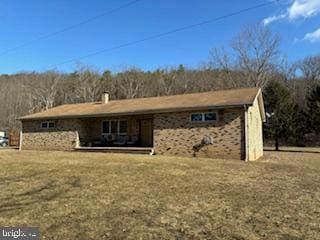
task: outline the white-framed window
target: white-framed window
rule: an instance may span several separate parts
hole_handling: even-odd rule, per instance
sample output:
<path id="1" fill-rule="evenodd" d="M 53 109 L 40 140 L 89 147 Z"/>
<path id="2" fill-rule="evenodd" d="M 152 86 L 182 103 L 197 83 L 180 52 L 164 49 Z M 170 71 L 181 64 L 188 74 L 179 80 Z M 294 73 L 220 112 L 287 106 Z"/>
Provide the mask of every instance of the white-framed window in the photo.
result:
<path id="1" fill-rule="evenodd" d="M 192 113 L 191 116 L 191 122 L 202 122 L 203 120 L 203 114 L 201 113 Z"/>
<path id="2" fill-rule="evenodd" d="M 54 129 L 55 127 L 55 122 L 53 121 L 44 121 L 42 122 L 41 123 L 41 129 Z"/>
<path id="3" fill-rule="evenodd" d="M 49 122 L 48 123 L 48 128 L 55 128 L 55 122 L 51 122 L 53 121 Z"/>
<path id="4" fill-rule="evenodd" d="M 119 123 L 119 134 L 127 134 L 127 125 L 128 125 L 126 120 L 120 120 Z"/>
<path id="5" fill-rule="evenodd" d="M 47 129 L 48 127 L 48 122 L 41 122 L 41 128 L 43 129 Z"/>
<path id="6" fill-rule="evenodd" d="M 126 135 L 127 133 L 127 127 L 128 125 L 127 120 L 105 120 L 103 121 L 102 122 L 102 134 L 105 135 L 113 134 L 120 135 Z"/>
<path id="7" fill-rule="evenodd" d="M 110 121 L 103 121 L 102 124 L 102 133 L 105 134 L 110 134 Z"/>
<path id="8" fill-rule="evenodd" d="M 209 112 L 199 112 L 191 113 L 190 120 L 190 121 L 194 123 L 199 122 L 214 122 L 218 120 L 218 116 L 217 112 L 211 111 Z"/>

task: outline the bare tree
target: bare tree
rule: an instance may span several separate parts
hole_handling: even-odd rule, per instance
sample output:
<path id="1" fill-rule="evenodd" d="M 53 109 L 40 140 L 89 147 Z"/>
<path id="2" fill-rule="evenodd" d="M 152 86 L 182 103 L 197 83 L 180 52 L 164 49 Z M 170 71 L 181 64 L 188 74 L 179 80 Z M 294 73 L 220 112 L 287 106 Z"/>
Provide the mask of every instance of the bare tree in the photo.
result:
<path id="1" fill-rule="evenodd" d="M 279 56 L 279 37 L 271 32 L 270 30 L 260 24 L 256 24 L 255 26 L 249 27 L 244 28 L 233 40 L 231 45 L 233 49 L 238 55 L 238 65 L 240 69 L 244 74 L 248 81 L 248 86 L 256 86 L 263 87 L 267 83 L 268 77 L 272 70 L 272 66 Z"/>
<path id="2" fill-rule="evenodd" d="M 232 87 L 238 87 L 242 86 L 238 82 L 234 77 L 233 71 L 234 72 L 236 67 L 232 61 L 231 58 L 230 54 L 224 49 L 226 48 L 217 49 L 219 48 L 214 48 L 211 52 L 211 56 L 210 65 L 213 66 L 213 69 L 216 69 L 219 75 L 219 77 L 221 84 L 222 85 L 227 88 Z"/>
<path id="3" fill-rule="evenodd" d="M 320 54 L 319 56 L 315 56 L 307 57 L 302 61 L 299 64 L 299 69 L 300 69 L 302 73 L 304 78 L 308 81 L 310 85 L 313 85 L 320 81 Z"/>
<path id="4" fill-rule="evenodd" d="M 277 62 L 279 55 L 278 46 L 279 48 L 279 37 L 264 26 L 260 24 L 254 24 L 256 25 L 246 27 L 232 40 L 231 45 L 232 53 L 228 54 L 224 51 L 220 52 L 215 49 L 211 54 L 213 61 L 219 68 L 222 72 L 225 79 L 234 86 L 243 85 L 243 84 L 248 87 L 264 87 L 268 80 L 269 76 L 272 71 L 272 66 Z M 230 73 L 237 71 L 242 74 L 243 81 L 234 81 Z"/>
<path id="5" fill-rule="evenodd" d="M 118 89 L 118 97 L 121 98 L 135 98 L 140 96 L 144 96 L 143 92 L 144 84 L 144 76 L 143 72 L 135 68 L 131 68 L 124 71 L 116 75 L 114 81 L 113 86 Z"/>
<path id="6" fill-rule="evenodd" d="M 102 83 L 102 79 L 100 75 L 95 71 L 94 71 L 88 67 L 80 66 L 78 66 L 78 69 L 73 73 L 74 85 L 74 101 L 79 102 L 92 102 L 96 101 L 100 99 L 101 93 L 103 90 L 101 87 Z"/>
<path id="7" fill-rule="evenodd" d="M 42 109 L 46 110 L 52 108 L 55 104 L 55 99 L 57 95 L 59 85 L 61 78 L 60 74 L 52 71 L 49 71 L 41 74 L 37 74 L 25 75 L 28 79 L 23 82 L 23 86 L 26 92 L 28 92 L 29 101 L 30 107 L 30 112 L 40 111 L 38 110 Z"/>

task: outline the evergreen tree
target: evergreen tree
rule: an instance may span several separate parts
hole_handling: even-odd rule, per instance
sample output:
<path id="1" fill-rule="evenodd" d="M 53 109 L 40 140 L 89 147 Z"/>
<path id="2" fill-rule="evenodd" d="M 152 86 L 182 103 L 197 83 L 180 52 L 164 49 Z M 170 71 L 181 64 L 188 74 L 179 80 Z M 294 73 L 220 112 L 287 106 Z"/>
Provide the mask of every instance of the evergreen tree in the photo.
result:
<path id="1" fill-rule="evenodd" d="M 273 80 L 268 83 L 265 89 L 264 93 L 264 97 L 266 109 L 267 120 L 265 124 L 265 136 L 274 140 L 275 144 L 276 151 L 280 150 L 279 149 L 279 139 L 287 139 L 290 134 L 290 122 L 292 118 L 293 111 L 293 107 L 291 96 L 289 91 L 284 85 L 277 81 Z"/>
<path id="2" fill-rule="evenodd" d="M 300 106 L 296 104 L 293 109 L 293 110 L 290 121 L 288 124 L 289 129 L 288 134 L 288 142 L 297 146 L 304 146 L 304 142 L 305 138 L 304 137 L 308 130 L 308 124 L 307 119 L 308 119 L 307 115 Z"/>
<path id="3" fill-rule="evenodd" d="M 316 86 L 312 91 L 307 100 L 308 110 L 308 118 L 309 122 L 310 130 L 316 132 L 314 133 L 320 134 L 320 85 L 318 86 Z"/>

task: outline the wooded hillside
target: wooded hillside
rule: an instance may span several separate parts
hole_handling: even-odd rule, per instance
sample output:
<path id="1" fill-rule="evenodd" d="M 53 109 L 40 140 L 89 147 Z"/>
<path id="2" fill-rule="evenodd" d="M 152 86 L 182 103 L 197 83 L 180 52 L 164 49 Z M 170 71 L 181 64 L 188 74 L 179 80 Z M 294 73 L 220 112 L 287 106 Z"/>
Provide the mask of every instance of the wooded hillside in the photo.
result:
<path id="1" fill-rule="evenodd" d="M 62 73 L 55 71 L 39 72 L 25 72 L 12 75 L 0 75 L 0 130 L 12 131 L 20 129 L 20 123 L 16 119 L 21 116 L 66 103 L 75 103 L 99 101 L 103 92 L 108 91 L 112 99 L 132 98 L 167 95 L 244 87 L 261 87 L 265 94 L 266 105 L 268 120 L 265 135 L 271 138 L 282 138 L 286 135 L 290 135 L 295 145 L 301 142 L 306 133 L 319 133 L 319 126 L 316 126 L 320 117 L 320 89 L 316 86 L 320 86 L 320 55 L 307 57 L 300 61 L 291 63 L 286 60 L 279 51 L 279 45 L 280 41 L 277 35 L 271 32 L 267 28 L 256 25 L 244 28 L 225 48 L 216 48 L 211 51 L 210 57 L 203 66 L 196 69 L 190 69 L 183 66 L 146 71 L 133 67 L 128 68 L 118 73 L 112 73 L 108 70 L 99 72 L 85 66 L 78 66 L 73 73 Z"/>

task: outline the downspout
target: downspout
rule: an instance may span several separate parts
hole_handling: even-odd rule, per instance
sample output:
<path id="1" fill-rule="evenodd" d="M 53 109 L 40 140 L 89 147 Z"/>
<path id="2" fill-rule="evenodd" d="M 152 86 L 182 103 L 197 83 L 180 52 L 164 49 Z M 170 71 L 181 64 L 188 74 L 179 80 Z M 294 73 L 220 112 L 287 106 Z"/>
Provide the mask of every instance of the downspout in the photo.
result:
<path id="1" fill-rule="evenodd" d="M 154 148 L 152 148 L 149 154 L 150 156 L 154 155 L 155 151 L 154 153 Z"/>
<path id="2" fill-rule="evenodd" d="M 80 140 L 78 130 L 76 132 L 76 141 L 75 146 L 76 144 L 75 148 L 78 149 L 80 146 Z"/>
<path id="3" fill-rule="evenodd" d="M 245 120 L 245 160 L 246 162 L 249 161 L 249 142 L 248 125 L 248 109 L 246 105 L 244 105 L 245 117 L 244 122 Z"/>
<path id="4" fill-rule="evenodd" d="M 22 149 L 22 142 L 23 134 L 22 129 L 19 134 L 20 135 L 19 138 L 19 151 L 23 150 Z"/>

